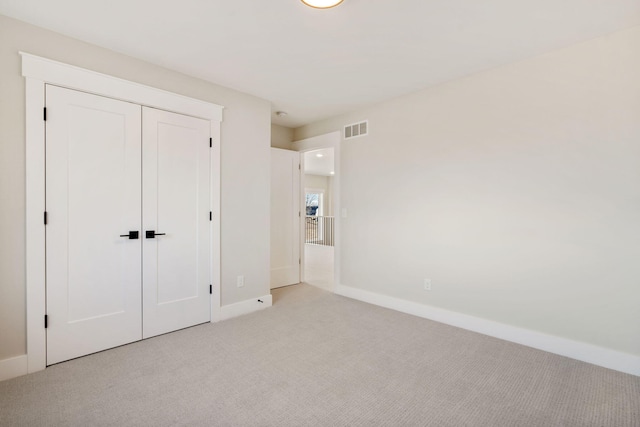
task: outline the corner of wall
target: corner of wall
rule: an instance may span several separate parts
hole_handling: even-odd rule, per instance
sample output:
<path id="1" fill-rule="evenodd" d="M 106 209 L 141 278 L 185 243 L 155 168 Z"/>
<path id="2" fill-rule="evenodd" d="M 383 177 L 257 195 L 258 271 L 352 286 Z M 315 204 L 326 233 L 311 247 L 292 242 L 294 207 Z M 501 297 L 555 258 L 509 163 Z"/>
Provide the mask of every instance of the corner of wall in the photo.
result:
<path id="1" fill-rule="evenodd" d="M 279 148 L 288 150 L 292 150 L 292 145 L 294 133 L 294 129 L 271 123 L 271 148 Z"/>

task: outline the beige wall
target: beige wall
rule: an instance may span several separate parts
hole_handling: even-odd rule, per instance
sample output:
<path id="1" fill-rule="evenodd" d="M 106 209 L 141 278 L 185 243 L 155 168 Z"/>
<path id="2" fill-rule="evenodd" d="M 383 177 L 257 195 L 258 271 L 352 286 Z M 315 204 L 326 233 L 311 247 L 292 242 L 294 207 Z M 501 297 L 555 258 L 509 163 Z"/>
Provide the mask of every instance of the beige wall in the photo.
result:
<path id="1" fill-rule="evenodd" d="M 272 124 L 271 127 L 271 147 L 292 150 L 293 135 L 294 129 Z"/>
<path id="2" fill-rule="evenodd" d="M 368 118 L 371 135 L 342 142 L 341 201 L 349 216 L 342 219 L 341 284 L 634 354 L 640 353 L 640 26 L 618 33 L 391 100 L 371 108 L 299 128 L 294 136 L 298 140 L 337 130 L 347 124 Z M 423 291 L 423 278 L 433 279 L 433 291 Z"/>
<path id="3" fill-rule="evenodd" d="M 26 353 L 25 319 L 25 95 L 18 51 L 23 51 L 225 106 L 223 123 L 221 128 L 222 188 L 221 194 L 222 282 L 221 296 L 223 305 L 269 294 L 269 217 L 264 215 L 256 218 L 254 211 L 269 211 L 270 105 L 267 101 L 175 72 L 8 18 L 0 16 L 0 204 L 0 360 Z M 235 282 L 236 275 L 245 275 L 245 286 L 237 289 Z"/>

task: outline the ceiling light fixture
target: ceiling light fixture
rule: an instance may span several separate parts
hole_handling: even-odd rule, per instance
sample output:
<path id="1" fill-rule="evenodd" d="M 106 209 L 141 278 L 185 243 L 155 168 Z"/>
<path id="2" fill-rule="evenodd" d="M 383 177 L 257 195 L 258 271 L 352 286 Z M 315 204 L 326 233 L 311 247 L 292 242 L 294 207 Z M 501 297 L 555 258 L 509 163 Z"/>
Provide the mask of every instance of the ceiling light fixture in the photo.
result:
<path id="1" fill-rule="evenodd" d="M 308 6 L 319 9 L 326 9 L 334 7 L 342 3 L 343 0 L 301 0 L 302 2 Z"/>
<path id="2" fill-rule="evenodd" d="M 276 116 L 280 117 L 284 117 L 288 115 L 288 113 L 284 111 L 278 111 L 274 114 L 276 114 Z"/>
<path id="3" fill-rule="evenodd" d="M 315 155 L 317 156 L 315 157 L 322 158 L 323 156 L 323 154 L 319 153 Z"/>

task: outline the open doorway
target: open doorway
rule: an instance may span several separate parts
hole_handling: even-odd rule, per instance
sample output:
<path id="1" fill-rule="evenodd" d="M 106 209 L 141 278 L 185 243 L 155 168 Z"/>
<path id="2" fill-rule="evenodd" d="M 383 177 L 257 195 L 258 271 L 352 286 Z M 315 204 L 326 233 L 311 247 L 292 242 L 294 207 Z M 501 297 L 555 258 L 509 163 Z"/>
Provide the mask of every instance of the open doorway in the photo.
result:
<path id="1" fill-rule="evenodd" d="M 333 291 L 334 285 L 335 233 L 336 232 L 334 206 L 335 172 L 335 159 L 333 146 L 304 152 L 302 186 L 304 190 L 304 210 L 305 214 L 303 236 L 304 241 L 303 258 L 303 282 L 328 290 Z"/>

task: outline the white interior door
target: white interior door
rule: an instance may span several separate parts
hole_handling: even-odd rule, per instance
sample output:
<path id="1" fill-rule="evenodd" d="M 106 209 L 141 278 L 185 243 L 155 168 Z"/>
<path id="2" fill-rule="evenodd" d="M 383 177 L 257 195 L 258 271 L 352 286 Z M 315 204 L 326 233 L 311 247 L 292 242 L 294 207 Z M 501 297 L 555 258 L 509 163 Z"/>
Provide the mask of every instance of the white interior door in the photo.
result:
<path id="1" fill-rule="evenodd" d="M 141 231 L 141 197 L 140 106 L 84 93 L 46 85 L 47 118 L 46 125 L 46 285 L 48 323 L 47 336 L 47 361 L 48 365 L 138 340 L 142 338 L 141 287 L 141 240 L 120 236 Z"/>
<path id="2" fill-rule="evenodd" d="M 292 151 L 272 148 L 271 153 L 271 289 L 300 282 L 300 223 L 301 219 L 300 204 L 300 153 Z"/>
<path id="3" fill-rule="evenodd" d="M 159 110 L 143 107 L 143 307 L 143 338 L 150 337 L 205 322 L 210 321 L 210 277 L 209 270 L 210 248 L 209 240 L 210 232 L 210 121 Z"/>

